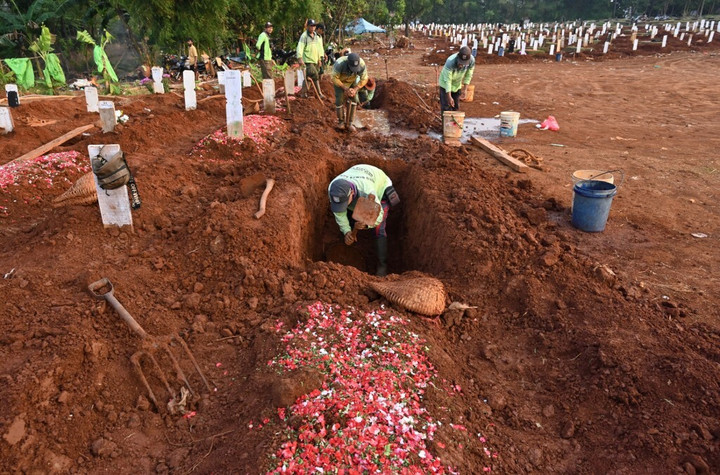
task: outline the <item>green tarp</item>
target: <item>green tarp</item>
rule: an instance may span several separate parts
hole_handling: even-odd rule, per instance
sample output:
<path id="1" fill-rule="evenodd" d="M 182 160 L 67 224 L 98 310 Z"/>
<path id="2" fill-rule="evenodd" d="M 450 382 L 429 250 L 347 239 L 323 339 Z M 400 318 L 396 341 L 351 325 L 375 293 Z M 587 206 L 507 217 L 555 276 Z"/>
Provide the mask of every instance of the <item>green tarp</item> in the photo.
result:
<path id="1" fill-rule="evenodd" d="M 16 78 L 16 84 L 25 89 L 29 89 L 35 85 L 35 78 L 33 69 L 30 58 L 12 58 L 3 60 L 15 74 Z"/>
<path id="2" fill-rule="evenodd" d="M 93 52 L 94 54 L 94 60 L 97 66 L 101 74 L 106 66 L 109 75 L 113 82 L 117 82 L 118 78 L 107 56 L 100 46 L 96 45 Z"/>

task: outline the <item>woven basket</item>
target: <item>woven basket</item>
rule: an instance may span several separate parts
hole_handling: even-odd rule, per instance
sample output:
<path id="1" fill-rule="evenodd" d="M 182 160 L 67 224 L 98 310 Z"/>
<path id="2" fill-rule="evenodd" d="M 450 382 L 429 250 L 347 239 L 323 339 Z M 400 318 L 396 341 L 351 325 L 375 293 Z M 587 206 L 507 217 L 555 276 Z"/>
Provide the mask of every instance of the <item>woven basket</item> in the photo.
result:
<path id="1" fill-rule="evenodd" d="M 441 314 L 445 308 L 446 298 L 446 293 L 442 282 L 434 278 L 425 277 L 389 282 L 376 282 L 370 283 L 371 287 L 393 304 L 395 304 L 417 313 L 428 316 L 433 316 Z"/>
<path id="2" fill-rule="evenodd" d="M 97 195 L 94 177 L 92 171 L 80 177 L 71 188 L 64 193 L 53 200 L 53 207 L 56 207 L 91 204 L 97 202 Z"/>

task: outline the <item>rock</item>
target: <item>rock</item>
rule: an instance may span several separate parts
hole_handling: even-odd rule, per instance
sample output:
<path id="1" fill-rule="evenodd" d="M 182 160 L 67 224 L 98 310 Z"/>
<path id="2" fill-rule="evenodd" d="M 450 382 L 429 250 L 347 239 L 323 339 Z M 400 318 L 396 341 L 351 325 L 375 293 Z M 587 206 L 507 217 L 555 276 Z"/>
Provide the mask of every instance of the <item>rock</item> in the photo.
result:
<path id="1" fill-rule="evenodd" d="M 130 429 L 136 429 L 140 427 L 141 425 L 141 420 L 138 414 L 134 413 L 130 414 L 130 415 L 128 419 L 127 426 Z"/>
<path id="2" fill-rule="evenodd" d="M 575 426 L 573 422 L 571 421 L 567 421 L 563 426 L 563 427 L 560 433 L 560 436 L 565 439 L 569 439 L 573 437 L 575 433 Z"/>
<path id="3" fill-rule="evenodd" d="M 695 468 L 691 463 L 687 462 L 686 462 L 683 464 L 683 468 L 685 472 L 689 475 L 696 475 L 696 473 L 697 473 Z"/>
<path id="4" fill-rule="evenodd" d="M 493 393 L 488 396 L 487 401 L 488 399 L 488 404 L 492 409 L 496 411 L 500 411 L 506 407 L 507 403 L 505 397 L 501 394 L 497 393 Z"/>
<path id="5" fill-rule="evenodd" d="M 711 440 L 714 438 L 712 433 L 705 427 L 700 425 L 700 424 L 695 423 L 690 426 L 691 430 L 695 432 L 701 437 L 706 440 Z"/>
<path id="6" fill-rule="evenodd" d="M 701 475 L 703 474 L 707 474 L 711 473 L 710 468 L 706 461 L 701 457 L 697 455 L 689 455 L 684 457 L 681 463 L 687 464 L 688 463 L 692 465 L 696 471 L 696 473 Z"/>
<path id="7" fill-rule="evenodd" d="M 281 378 L 273 383 L 270 390 L 272 401 L 276 407 L 286 407 L 294 403 L 301 396 L 321 387 L 323 380 L 322 375 L 316 371 L 306 370 L 292 372 L 291 377 Z"/>
<path id="8" fill-rule="evenodd" d="M 250 309 L 254 310 L 257 308 L 259 301 L 260 300 L 256 297 L 250 297 L 247 302 Z"/>
<path id="9" fill-rule="evenodd" d="M 542 409 L 542 413 L 544 417 L 550 418 L 554 416 L 555 414 L 555 410 L 554 406 L 551 404 L 546 406 Z"/>
<path id="10" fill-rule="evenodd" d="M 450 328 L 461 323 L 464 312 L 464 310 L 448 310 L 442 315 L 442 319 L 446 328 Z"/>
<path id="11" fill-rule="evenodd" d="M 148 411 L 150 408 L 150 403 L 146 397 L 142 395 L 139 395 L 136 404 L 137 409 L 141 411 Z"/>
<path id="12" fill-rule="evenodd" d="M 204 285 L 202 283 L 198 282 L 196 282 L 193 287 L 193 289 L 194 293 L 198 293 L 200 292 L 204 289 Z"/>
<path id="13" fill-rule="evenodd" d="M 551 251 L 549 251 L 542 256 L 541 261 L 542 264 L 547 267 L 551 267 L 555 265 L 559 261 L 560 257 L 555 252 Z"/>
<path id="14" fill-rule="evenodd" d="M 542 464 L 543 460 L 543 453 L 541 449 L 539 448 L 535 448 L 531 450 L 530 449 L 529 456 L 530 461 L 534 466 L 538 467 Z"/>
<path id="15" fill-rule="evenodd" d="M 484 358 L 488 360 L 492 360 L 492 359 L 495 355 L 497 353 L 497 349 L 498 349 L 496 345 L 487 343 L 481 346 L 480 351 L 480 355 Z"/>
<path id="16" fill-rule="evenodd" d="M 62 391 L 58 397 L 57 401 L 61 404 L 65 404 L 68 402 L 70 394 L 66 391 Z"/>
<path id="17" fill-rule="evenodd" d="M 201 299 L 201 298 L 200 294 L 196 293 L 192 293 L 188 295 L 187 295 L 184 302 L 187 307 L 191 309 L 197 309 L 199 306 Z"/>
<path id="18" fill-rule="evenodd" d="M 532 225 L 537 226 L 547 221 L 547 211 L 543 208 L 533 208 L 525 212 L 525 216 Z"/>
<path id="19" fill-rule="evenodd" d="M 25 423 L 23 416 L 22 415 L 16 417 L 10 426 L 7 433 L 4 434 L 3 437 L 11 446 L 17 443 L 24 437 L 26 432 Z"/>
<path id="20" fill-rule="evenodd" d="M 105 457 L 111 455 L 115 451 L 117 447 L 115 443 L 101 437 L 93 442 L 91 447 L 91 451 L 94 456 L 99 457 Z"/>

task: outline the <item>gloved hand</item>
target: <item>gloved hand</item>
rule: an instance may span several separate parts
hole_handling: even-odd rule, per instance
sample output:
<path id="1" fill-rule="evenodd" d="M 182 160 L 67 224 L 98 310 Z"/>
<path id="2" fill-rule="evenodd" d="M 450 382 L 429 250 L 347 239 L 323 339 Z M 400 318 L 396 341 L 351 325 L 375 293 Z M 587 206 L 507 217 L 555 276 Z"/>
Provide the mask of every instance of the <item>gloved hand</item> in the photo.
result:
<path id="1" fill-rule="evenodd" d="M 348 232 L 344 235 L 344 241 L 347 246 L 352 245 L 357 240 L 356 237 L 352 231 Z"/>

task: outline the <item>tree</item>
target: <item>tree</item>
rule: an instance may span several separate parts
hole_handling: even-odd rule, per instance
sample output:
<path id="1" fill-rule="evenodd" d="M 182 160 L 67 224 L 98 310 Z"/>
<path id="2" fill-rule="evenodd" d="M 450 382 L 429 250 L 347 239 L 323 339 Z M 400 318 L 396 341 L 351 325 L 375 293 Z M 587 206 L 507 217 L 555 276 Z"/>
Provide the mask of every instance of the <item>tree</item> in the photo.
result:
<path id="1" fill-rule="evenodd" d="M 436 5 L 441 5 L 444 0 L 405 0 L 405 9 L 403 19 L 404 24 L 405 22 L 405 28 L 406 36 L 409 36 L 409 24 L 414 21 L 419 19 L 424 14 L 432 9 Z"/>

